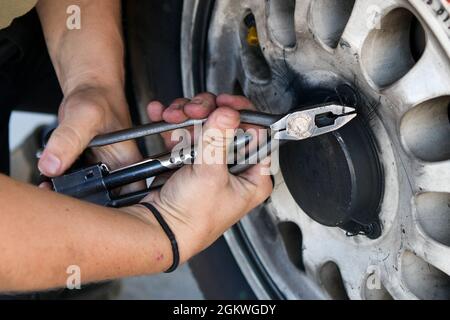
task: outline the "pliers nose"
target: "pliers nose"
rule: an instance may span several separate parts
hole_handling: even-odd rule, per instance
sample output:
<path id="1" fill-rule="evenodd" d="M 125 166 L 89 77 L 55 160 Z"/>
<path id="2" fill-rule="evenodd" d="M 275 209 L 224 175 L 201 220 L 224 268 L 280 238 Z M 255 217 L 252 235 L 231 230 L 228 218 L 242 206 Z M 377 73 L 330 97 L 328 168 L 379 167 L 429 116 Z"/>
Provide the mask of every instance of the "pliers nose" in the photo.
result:
<path id="1" fill-rule="evenodd" d="M 279 140 L 301 140 L 332 132 L 341 128 L 357 116 L 356 109 L 336 104 L 328 104 L 313 107 L 305 110 L 298 111 L 283 115 L 275 115 L 251 111 L 241 111 L 241 122 L 250 124 L 259 125 L 270 129 L 272 139 Z"/>
<path id="2" fill-rule="evenodd" d="M 348 123 L 357 116 L 356 109 L 336 104 L 331 104 L 306 110 L 290 113 L 269 127 L 274 133 L 273 138 L 277 140 L 302 140 L 329 133 L 338 130 Z"/>

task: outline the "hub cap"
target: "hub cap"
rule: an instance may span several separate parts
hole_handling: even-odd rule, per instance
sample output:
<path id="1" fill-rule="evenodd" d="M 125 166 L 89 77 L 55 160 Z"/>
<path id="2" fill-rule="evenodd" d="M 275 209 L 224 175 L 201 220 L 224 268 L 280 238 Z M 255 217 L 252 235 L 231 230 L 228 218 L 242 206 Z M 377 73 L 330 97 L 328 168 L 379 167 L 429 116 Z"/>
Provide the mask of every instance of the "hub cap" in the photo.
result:
<path id="1" fill-rule="evenodd" d="M 378 217 L 383 188 L 383 177 L 381 165 L 379 161 L 377 147 L 367 119 L 364 115 L 366 106 L 361 106 L 362 100 L 354 90 L 347 86 L 336 87 L 336 92 L 327 92 L 327 94 L 317 95 L 315 99 L 327 100 L 332 98 L 355 107 L 358 111 L 359 117 L 337 132 L 323 136 L 288 144 L 281 149 L 280 158 L 281 171 L 285 182 L 292 196 L 305 213 L 314 220 L 323 225 L 333 227 L 339 226 L 351 235 L 363 234 L 372 239 L 378 238 L 381 234 L 381 224 Z"/>

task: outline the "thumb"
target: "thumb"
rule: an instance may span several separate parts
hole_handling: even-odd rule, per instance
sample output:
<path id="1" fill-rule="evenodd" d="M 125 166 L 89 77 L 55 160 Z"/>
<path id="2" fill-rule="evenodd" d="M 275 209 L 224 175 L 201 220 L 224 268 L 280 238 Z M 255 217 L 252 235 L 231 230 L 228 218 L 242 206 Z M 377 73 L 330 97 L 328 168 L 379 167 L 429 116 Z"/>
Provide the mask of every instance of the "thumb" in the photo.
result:
<path id="1" fill-rule="evenodd" d="M 61 175 L 72 165 L 85 149 L 95 134 L 91 123 L 81 117 L 69 117 L 71 118 L 64 119 L 52 134 L 39 161 L 38 166 L 39 170 L 46 176 L 51 177 Z"/>
<path id="2" fill-rule="evenodd" d="M 222 173 L 228 174 L 228 170 L 226 161 L 228 152 L 228 148 L 232 145 L 236 129 L 239 125 L 240 121 L 240 117 L 237 111 L 227 107 L 221 107 L 212 113 L 203 127 L 202 136 L 199 146 L 199 156 L 196 160 L 193 167 L 195 171 L 200 171 L 208 175 L 216 175 Z"/>

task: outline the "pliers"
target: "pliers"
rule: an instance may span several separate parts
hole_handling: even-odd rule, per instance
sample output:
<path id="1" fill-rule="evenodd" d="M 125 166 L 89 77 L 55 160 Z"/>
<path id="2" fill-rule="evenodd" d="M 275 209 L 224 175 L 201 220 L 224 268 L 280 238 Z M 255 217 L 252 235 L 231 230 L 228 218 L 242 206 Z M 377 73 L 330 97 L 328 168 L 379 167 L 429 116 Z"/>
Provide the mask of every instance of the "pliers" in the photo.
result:
<path id="1" fill-rule="evenodd" d="M 245 123 L 269 128 L 272 133 L 272 138 L 278 140 L 301 140 L 336 131 L 349 122 L 357 115 L 354 108 L 332 103 L 330 104 L 313 106 L 305 110 L 298 111 L 283 115 L 277 115 L 253 111 L 244 110 L 240 112 L 241 123 Z M 153 123 L 119 131 L 99 136 L 93 139 L 88 147 L 99 147 L 148 136 L 196 125 L 203 124 L 207 119 L 191 120 L 178 124 L 172 124 L 164 122 Z"/>
<path id="2" fill-rule="evenodd" d="M 111 172 L 105 164 L 98 164 L 52 179 L 53 188 L 56 192 L 105 206 L 120 207 L 138 202 L 148 194 L 152 189 L 146 189 L 142 191 L 113 198 L 111 191 L 117 188 L 139 181 L 154 177 L 193 162 L 197 155 L 195 148 L 187 150 L 182 150 L 168 154 L 158 158 L 148 160 L 123 168 Z M 245 110 L 240 112 L 241 123 L 251 124 L 268 128 L 270 139 L 264 143 L 258 146 L 257 150 L 245 156 L 245 161 L 230 167 L 230 173 L 237 174 L 243 172 L 252 164 L 258 162 L 272 153 L 279 143 L 273 144 L 271 140 L 282 141 L 296 141 L 311 138 L 338 130 L 357 116 L 355 108 L 332 103 L 324 105 L 317 105 L 304 110 L 281 115 L 277 115 Z M 104 135 L 94 138 L 88 147 L 99 147 L 147 136 L 158 134 L 195 125 L 202 125 L 207 119 L 191 120 L 178 124 L 171 124 L 163 122 L 149 124 Z M 248 136 L 238 138 L 235 142 L 235 150 L 249 143 Z"/>

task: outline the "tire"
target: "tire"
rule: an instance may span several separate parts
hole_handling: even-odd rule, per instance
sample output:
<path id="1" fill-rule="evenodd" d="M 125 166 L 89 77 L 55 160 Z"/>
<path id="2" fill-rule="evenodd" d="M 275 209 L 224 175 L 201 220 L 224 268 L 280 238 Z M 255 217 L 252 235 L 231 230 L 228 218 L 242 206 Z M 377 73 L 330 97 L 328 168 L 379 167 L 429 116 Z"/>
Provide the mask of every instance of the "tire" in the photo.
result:
<path id="1" fill-rule="evenodd" d="M 132 84 L 135 99 L 143 122 L 147 121 L 145 108 L 150 100 L 159 100 L 166 104 L 183 95 L 181 70 L 180 39 L 181 20 L 183 9 L 183 1 L 178 0 L 156 1 L 140 0 L 142 1 L 126 1 L 126 17 L 131 17 L 126 19 L 129 60 L 129 78 Z M 206 299 L 254 299 L 255 297 L 242 274 L 224 239 L 221 238 L 209 248 L 190 261 L 190 267 Z M 163 148 L 160 141 L 151 140 L 146 143 L 148 154 L 159 154 Z"/>
<path id="2" fill-rule="evenodd" d="M 375 0 L 315 1 L 271 0 L 264 3 L 252 0 L 238 2 L 185 0 L 160 3 L 143 1 L 129 2 L 130 30 L 130 54 L 134 83 L 140 107 L 155 97 L 166 102 L 181 95 L 190 96 L 201 91 L 244 93 L 263 111 L 281 113 L 300 106 L 332 100 L 351 105 L 358 109 L 358 121 L 335 134 L 286 147 L 280 151 L 280 170 L 274 176 L 276 186 L 272 198 L 231 230 L 211 249 L 204 252 L 190 264 L 206 298 L 240 298 L 303 299 L 450 299 L 450 233 L 448 204 L 450 200 L 450 147 L 449 143 L 450 67 L 449 8 L 439 1 Z M 257 31 L 258 46 L 248 42 L 247 36 L 253 26 Z M 418 85 L 423 77 L 430 79 L 428 85 Z"/>

